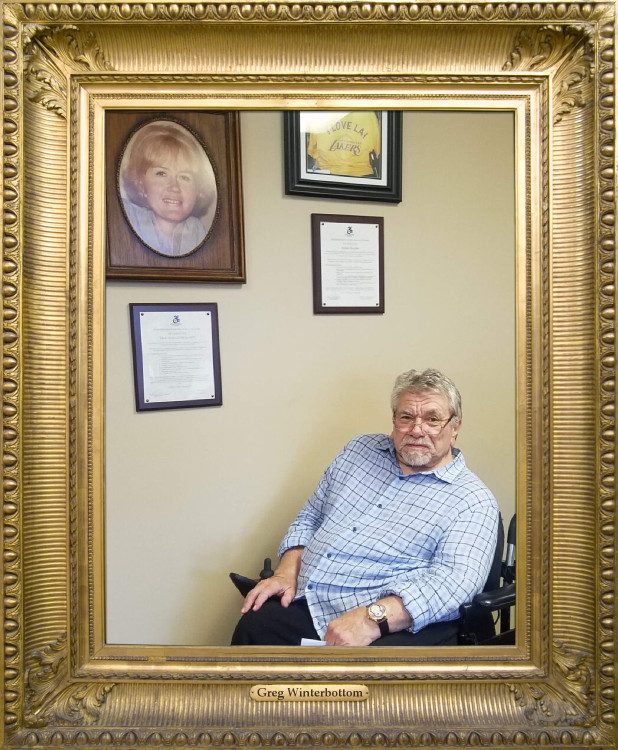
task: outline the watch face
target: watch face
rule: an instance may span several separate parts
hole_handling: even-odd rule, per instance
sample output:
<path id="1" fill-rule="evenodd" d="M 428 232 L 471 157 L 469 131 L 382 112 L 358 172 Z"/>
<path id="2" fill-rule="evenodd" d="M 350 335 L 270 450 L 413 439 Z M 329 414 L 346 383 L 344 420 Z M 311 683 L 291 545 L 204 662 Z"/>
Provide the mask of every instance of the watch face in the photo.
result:
<path id="1" fill-rule="evenodd" d="M 379 604 L 371 604 L 368 608 L 368 613 L 371 619 L 376 620 L 376 621 L 385 618 L 386 610 L 384 606 Z"/>

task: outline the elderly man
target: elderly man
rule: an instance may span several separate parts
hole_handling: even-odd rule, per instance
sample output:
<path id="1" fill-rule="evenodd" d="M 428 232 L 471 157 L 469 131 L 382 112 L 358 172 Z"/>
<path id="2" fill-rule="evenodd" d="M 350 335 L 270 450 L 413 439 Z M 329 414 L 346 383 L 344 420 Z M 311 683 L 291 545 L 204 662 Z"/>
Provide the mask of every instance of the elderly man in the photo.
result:
<path id="1" fill-rule="evenodd" d="M 484 588 L 495 550 L 499 514 L 496 502 L 488 488 L 466 467 L 462 453 L 454 445 L 462 423 L 461 397 L 454 383 L 437 370 L 407 371 L 396 379 L 391 399 L 393 426 L 391 434 L 363 435 L 349 442 L 324 473 L 316 489 L 289 528 L 279 548 L 280 561 L 273 576 L 259 582 L 246 596 L 232 641 L 232 645 L 298 645 L 302 638 L 322 639 L 329 645 L 365 646 L 456 644 L 458 608 Z"/>

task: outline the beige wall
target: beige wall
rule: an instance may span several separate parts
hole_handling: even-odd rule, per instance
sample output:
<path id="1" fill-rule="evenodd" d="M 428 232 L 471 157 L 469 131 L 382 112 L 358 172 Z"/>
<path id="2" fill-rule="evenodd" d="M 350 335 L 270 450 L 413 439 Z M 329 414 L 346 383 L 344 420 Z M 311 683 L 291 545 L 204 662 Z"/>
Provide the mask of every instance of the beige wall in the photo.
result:
<path id="1" fill-rule="evenodd" d="M 281 113 L 254 112 L 241 114 L 247 280 L 245 285 L 108 282 L 107 290 L 106 419 L 106 555 L 107 641 L 111 643 L 227 644 L 242 602 L 227 576 L 230 570 L 256 574 L 265 555 L 275 556 L 278 541 L 332 457 L 355 434 L 390 430 L 389 394 L 394 376 L 409 368 L 439 367 L 455 380 L 463 394 L 464 422 L 459 444 L 469 465 L 493 490 L 507 518 L 513 512 L 515 488 L 515 301 L 513 118 L 509 113 L 405 112 L 403 136 L 403 202 L 398 205 L 284 197 Z M 129 302 L 216 302 L 219 307 L 223 401 L 222 407 L 135 413 L 128 308 Z M 385 315 L 315 316 L 312 312 L 310 213 L 383 215 L 385 226 Z"/>

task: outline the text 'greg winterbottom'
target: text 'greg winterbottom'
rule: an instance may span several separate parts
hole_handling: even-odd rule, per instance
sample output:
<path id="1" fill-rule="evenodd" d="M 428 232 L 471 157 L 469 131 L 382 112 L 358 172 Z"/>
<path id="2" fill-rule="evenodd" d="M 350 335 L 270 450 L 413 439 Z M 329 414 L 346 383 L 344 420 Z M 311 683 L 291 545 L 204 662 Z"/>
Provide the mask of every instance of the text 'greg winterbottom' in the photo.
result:
<path id="1" fill-rule="evenodd" d="M 366 685 L 347 684 L 349 685 L 327 684 L 266 684 L 252 686 L 250 690 L 250 698 L 257 701 L 363 701 L 369 697 L 369 691 Z"/>

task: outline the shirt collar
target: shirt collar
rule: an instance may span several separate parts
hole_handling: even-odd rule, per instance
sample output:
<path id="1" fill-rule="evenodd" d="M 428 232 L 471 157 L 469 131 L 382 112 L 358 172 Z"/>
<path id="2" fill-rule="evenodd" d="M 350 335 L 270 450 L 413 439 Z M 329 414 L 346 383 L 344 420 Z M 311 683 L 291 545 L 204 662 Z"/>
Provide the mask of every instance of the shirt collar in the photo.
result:
<path id="1" fill-rule="evenodd" d="M 425 471 L 417 472 L 411 475 L 404 475 L 407 476 L 433 475 L 437 478 L 451 485 L 460 473 L 465 467 L 465 463 L 462 451 L 454 447 L 452 450 L 453 456 L 453 460 L 445 465 Z M 384 435 L 379 438 L 377 446 L 379 450 L 390 453 L 399 468 L 399 465 L 396 457 L 394 445 L 392 438 L 388 435 Z"/>

